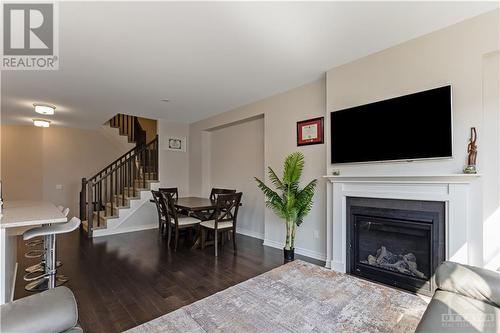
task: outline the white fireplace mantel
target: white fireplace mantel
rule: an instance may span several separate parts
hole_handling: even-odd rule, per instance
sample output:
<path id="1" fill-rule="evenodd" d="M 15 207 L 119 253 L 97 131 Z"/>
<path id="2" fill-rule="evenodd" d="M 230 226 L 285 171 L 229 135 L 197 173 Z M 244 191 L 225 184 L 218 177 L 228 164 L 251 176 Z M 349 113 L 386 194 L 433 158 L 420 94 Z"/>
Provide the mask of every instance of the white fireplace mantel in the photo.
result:
<path id="1" fill-rule="evenodd" d="M 348 263 L 346 261 L 346 229 L 347 211 L 346 207 L 347 197 L 358 197 L 391 199 L 435 201 L 444 202 L 446 207 L 446 259 L 467 264 L 469 263 L 469 245 L 471 240 L 468 230 L 471 220 L 469 196 L 471 184 L 479 178 L 480 174 L 443 174 L 441 175 L 353 175 L 323 176 L 329 180 L 327 194 L 327 253 L 326 266 L 336 271 L 346 272 Z"/>

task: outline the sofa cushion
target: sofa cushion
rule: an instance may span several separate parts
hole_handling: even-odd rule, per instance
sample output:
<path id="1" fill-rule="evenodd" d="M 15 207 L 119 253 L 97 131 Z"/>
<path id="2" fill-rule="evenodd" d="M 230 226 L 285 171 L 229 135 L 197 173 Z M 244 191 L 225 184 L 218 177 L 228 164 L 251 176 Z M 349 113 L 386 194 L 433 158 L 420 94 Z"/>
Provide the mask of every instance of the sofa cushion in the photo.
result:
<path id="1" fill-rule="evenodd" d="M 500 308 L 500 273 L 494 271 L 447 261 L 441 264 L 436 271 L 436 281 L 438 289 L 453 292 L 485 302 Z"/>
<path id="2" fill-rule="evenodd" d="M 461 332 L 465 333 L 482 332 L 498 332 L 500 329 L 500 309 L 487 303 L 468 297 L 463 296 L 453 292 L 437 290 L 423 316 L 416 330 L 419 333 L 432 333 L 449 332 L 457 333 Z"/>
<path id="3" fill-rule="evenodd" d="M 0 332 L 4 333 L 23 332 L 37 333 L 38 332 L 63 332 L 73 328 L 77 325 L 78 315 L 76 302 L 72 292 L 67 287 L 58 287 L 41 293 L 22 298 L 1 306 Z"/>

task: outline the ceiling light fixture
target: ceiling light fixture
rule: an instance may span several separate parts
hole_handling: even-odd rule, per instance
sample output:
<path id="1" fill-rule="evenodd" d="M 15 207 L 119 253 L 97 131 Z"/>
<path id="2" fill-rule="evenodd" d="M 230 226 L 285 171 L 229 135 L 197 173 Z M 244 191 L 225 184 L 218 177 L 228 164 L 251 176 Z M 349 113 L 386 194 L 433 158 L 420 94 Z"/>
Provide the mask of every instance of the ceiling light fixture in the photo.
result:
<path id="1" fill-rule="evenodd" d="M 160 101 L 166 102 L 170 102 L 170 99 L 163 99 Z"/>
<path id="2" fill-rule="evenodd" d="M 41 104 L 34 103 L 33 105 L 36 112 L 40 114 L 47 115 L 53 115 L 55 112 L 56 107 L 51 105 Z"/>
<path id="3" fill-rule="evenodd" d="M 39 127 L 48 128 L 50 125 L 50 121 L 42 119 L 33 119 L 33 122 L 34 126 Z"/>

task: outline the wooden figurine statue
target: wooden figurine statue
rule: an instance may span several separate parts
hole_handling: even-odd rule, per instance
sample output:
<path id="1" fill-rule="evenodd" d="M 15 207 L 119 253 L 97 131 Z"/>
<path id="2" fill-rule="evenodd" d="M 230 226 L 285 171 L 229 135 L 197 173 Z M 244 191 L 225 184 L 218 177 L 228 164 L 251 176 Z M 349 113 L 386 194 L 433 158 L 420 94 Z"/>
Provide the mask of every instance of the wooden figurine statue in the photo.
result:
<path id="1" fill-rule="evenodd" d="M 477 153 L 477 143 L 476 145 L 477 137 L 477 132 L 475 127 L 471 127 L 471 134 L 467 150 L 468 154 L 468 165 L 464 168 L 464 173 L 468 173 L 473 174 L 477 173 L 476 167 Z"/>

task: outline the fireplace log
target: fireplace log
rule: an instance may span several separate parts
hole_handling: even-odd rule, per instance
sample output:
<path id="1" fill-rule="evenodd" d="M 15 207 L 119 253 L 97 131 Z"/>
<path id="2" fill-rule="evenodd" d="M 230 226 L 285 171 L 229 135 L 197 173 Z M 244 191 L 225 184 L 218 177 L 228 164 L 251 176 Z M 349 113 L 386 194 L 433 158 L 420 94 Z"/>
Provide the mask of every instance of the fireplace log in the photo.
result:
<path id="1" fill-rule="evenodd" d="M 397 255 L 389 251 L 385 246 L 381 246 L 381 248 L 377 250 L 376 256 L 368 255 L 367 260 L 361 261 L 370 265 L 388 269 L 399 272 L 404 274 L 416 276 L 420 278 L 427 278 L 424 274 L 418 270 L 417 266 L 416 257 L 413 253 L 408 253 L 404 255 Z"/>

